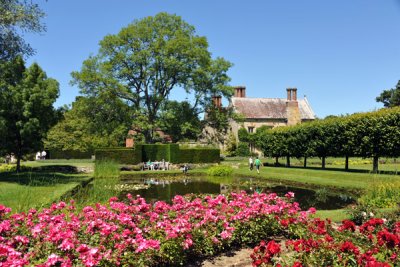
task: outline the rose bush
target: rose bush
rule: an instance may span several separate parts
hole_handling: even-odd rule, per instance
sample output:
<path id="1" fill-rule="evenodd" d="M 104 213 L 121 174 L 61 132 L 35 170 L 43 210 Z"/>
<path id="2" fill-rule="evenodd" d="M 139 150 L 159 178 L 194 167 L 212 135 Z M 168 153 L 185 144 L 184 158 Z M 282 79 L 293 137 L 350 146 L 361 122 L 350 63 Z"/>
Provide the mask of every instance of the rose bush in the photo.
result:
<path id="1" fill-rule="evenodd" d="M 272 253 L 268 251 L 268 246 L 272 241 L 268 243 L 266 248 L 260 249 L 265 246 L 265 242 L 261 241 L 260 245 L 255 247 L 252 256 L 254 266 L 348 266 L 386 267 L 395 266 L 399 266 L 400 260 L 400 222 L 389 223 L 383 219 L 373 218 L 369 220 L 360 226 L 356 226 L 354 222 L 347 220 L 343 221 L 341 225 L 333 227 L 331 222 L 328 220 L 323 221 L 317 218 L 310 219 L 302 225 L 303 229 L 303 234 L 299 234 L 300 238 L 285 241 L 285 252 L 280 255 L 277 253 Z M 280 252 L 282 247 L 280 247 L 274 251 Z"/>
<path id="2" fill-rule="evenodd" d="M 0 205 L 0 266 L 97 266 L 150 266 L 179 265 L 184 263 L 188 257 L 200 257 L 214 254 L 233 245 L 253 244 L 274 235 L 282 235 L 296 237 L 302 227 L 308 220 L 308 212 L 301 211 L 297 203 L 290 203 L 294 194 L 287 194 L 286 198 L 280 198 L 275 194 L 248 194 L 242 192 L 201 198 L 191 195 L 185 197 L 175 196 L 171 205 L 161 201 L 151 204 L 146 202 L 143 198 L 128 196 L 128 202 L 123 202 L 114 197 L 110 199 L 107 205 L 97 204 L 85 207 L 82 211 L 77 212 L 73 201 L 69 204 L 61 202 L 39 211 L 33 209 L 26 213 L 11 214 L 11 210 Z M 268 247 L 268 250 L 278 254 L 277 248 Z"/>

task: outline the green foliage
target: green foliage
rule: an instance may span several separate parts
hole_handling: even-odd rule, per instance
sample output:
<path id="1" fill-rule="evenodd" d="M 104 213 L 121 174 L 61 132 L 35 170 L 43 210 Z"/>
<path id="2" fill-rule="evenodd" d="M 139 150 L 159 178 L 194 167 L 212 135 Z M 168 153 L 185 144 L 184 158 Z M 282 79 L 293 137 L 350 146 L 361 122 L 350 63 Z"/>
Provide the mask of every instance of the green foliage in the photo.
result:
<path id="1" fill-rule="evenodd" d="M 233 107 L 217 108 L 214 106 L 210 106 L 207 110 L 205 118 L 203 122 L 203 126 L 205 130 L 202 134 L 202 138 L 210 144 L 217 144 L 224 143 L 230 127 L 230 120 L 239 120 L 241 115 L 234 112 Z"/>
<path id="2" fill-rule="evenodd" d="M 250 156 L 249 144 L 246 142 L 239 142 L 236 152 L 236 155 L 239 156 L 245 157 Z"/>
<path id="3" fill-rule="evenodd" d="M 94 173 L 94 177 L 95 179 L 100 178 L 106 178 L 119 177 L 120 171 L 118 163 L 114 161 L 110 160 L 96 160 L 95 165 Z"/>
<path id="4" fill-rule="evenodd" d="M 77 204 L 78 208 L 82 208 L 88 205 L 95 203 L 107 203 L 110 198 L 119 194 L 118 187 L 120 183 L 120 170 L 119 165 L 116 161 L 110 160 L 96 160 L 95 165 L 94 175 L 94 179 L 91 185 L 93 186 L 88 186 L 78 192 L 78 193 L 75 197 L 77 200 Z"/>
<path id="5" fill-rule="evenodd" d="M 41 19 L 45 16 L 44 12 L 40 9 L 38 5 L 30 1 L 22 0 L 7 0 L 5 1 L 0 1 L 0 61 L 4 61 L 13 59 L 18 55 L 31 55 L 35 52 L 23 39 L 23 33 L 31 32 L 32 33 L 40 33 L 45 31 L 45 26 L 41 23 Z"/>
<path id="6" fill-rule="evenodd" d="M 232 175 L 233 171 L 233 169 L 231 166 L 227 165 L 220 165 L 211 167 L 207 170 L 207 174 L 211 176 L 228 176 Z"/>
<path id="7" fill-rule="evenodd" d="M 243 127 L 238 130 L 238 137 L 240 142 L 249 142 L 250 140 L 249 134 L 247 130 Z"/>
<path id="8" fill-rule="evenodd" d="M 365 206 L 370 206 L 376 208 L 394 208 L 398 206 L 400 202 L 400 182 L 376 182 L 378 183 L 373 183 L 367 187 L 366 191 L 358 201 L 361 204 Z"/>
<path id="9" fill-rule="evenodd" d="M 48 158 L 51 159 L 91 159 L 91 158 L 94 153 L 94 151 L 84 151 L 68 150 L 64 151 L 56 150 L 50 150 L 48 154 Z"/>
<path id="10" fill-rule="evenodd" d="M 172 163 L 219 163 L 220 159 L 220 149 L 201 148 L 185 149 L 180 149 L 178 144 L 150 144 L 148 145 L 136 145 L 134 149 L 127 148 L 103 149 L 97 149 L 95 152 L 96 160 L 101 160 L 106 159 L 115 161 L 124 164 L 137 164 L 141 162 L 150 160 L 153 161 L 160 161 L 163 159 Z"/>
<path id="11" fill-rule="evenodd" d="M 220 149 L 198 148 L 194 148 L 192 149 L 180 149 L 179 152 L 179 161 L 176 163 L 219 163 L 220 161 Z"/>
<path id="12" fill-rule="evenodd" d="M 396 157 L 400 155 L 400 107 L 385 109 L 373 112 L 354 114 L 349 116 L 337 117 L 330 117 L 326 119 L 288 127 L 278 127 L 273 129 L 260 132 L 255 134 L 256 144 L 267 156 L 276 157 L 290 156 L 299 158 L 302 157 L 321 157 L 324 165 L 324 159 L 329 156 L 339 157 L 348 156 L 357 156 L 365 158 L 373 158 L 373 172 L 378 171 L 378 161 L 379 157 Z"/>
<path id="13" fill-rule="evenodd" d="M 170 152 L 170 145 L 168 144 L 147 144 L 141 146 L 142 148 L 142 161 L 147 162 L 148 160 L 155 161 L 160 161 L 163 159 L 166 161 L 171 161 Z M 136 147 L 137 150 L 140 147 Z"/>
<path id="14" fill-rule="evenodd" d="M 227 156 L 236 156 L 237 144 L 236 138 L 233 132 L 230 132 L 227 142 L 225 151 L 227 154 Z"/>
<path id="15" fill-rule="evenodd" d="M 198 114 L 201 113 L 199 109 L 193 107 L 189 102 L 185 101 L 181 102 L 173 101 L 166 101 L 165 106 L 160 117 L 160 121 L 161 127 L 167 133 L 171 136 L 173 142 L 185 140 L 197 140 L 197 139 L 201 132 L 202 126 Z"/>
<path id="16" fill-rule="evenodd" d="M 132 114 L 128 106 L 115 96 L 103 92 L 94 97 L 77 97 L 75 102 L 72 104 L 72 108 L 64 113 L 64 118 L 50 130 L 45 141 L 45 147 L 48 149 L 62 151 L 81 151 L 83 152 L 92 151 L 97 148 L 111 147 L 115 147 L 124 145 L 126 135 L 131 124 L 131 118 Z"/>
<path id="17" fill-rule="evenodd" d="M 169 161 L 173 163 L 180 163 L 180 160 L 179 162 L 181 148 L 180 145 L 176 144 L 171 144 L 169 145 L 170 149 L 170 157 Z"/>
<path id="18" fill-rule="evenodd" d="M 123 148 L 108 148 L 104 149 L 99 149 L 95 150 L 95 156 L 96 160 L 102 161 L 104 160 L 113 161 L 117 162 L 121 164 L 137 164 L 141 162 L 142 162 L 142 153 L 141 149 Z"/>
<path id="19" fill-rule="evenodd" d="M 399 80 L 395 88 L 390 89 L 388 90 L 384 90 L 376 99 L 377 102 L 381 102 L 383 103 L 385 107 L 391 107 L 400 106 L 400 80 Z"/>
<path id="20" fill-rule="evenodd" d="M 193 109 L 201 108 L 200 112 L 204 112 L 211 102 L 211 96 L 217 94 L 227 97 L 232 95 L 232 89 L 226 84 L 230 81 L 227 72 L 232 64 L 221 58 L 212 59 L 206 38 L 196 35 L 195 28 L 184 21 L 178 16 L 165 13 L 160 13 L 152 17 L 148 17 L 135 21 L 124 28 L 117 34 L 104 37 L 100 44 L 99 53 L 85 60 L 80 71 L 72 73 L 74 84 L 78 85 L 84 95 L 94 96 L 101 92 L 107 92 L 114 95 L 129 104 L 133 113 L 133 125 L 144 133 L 147 142 L 151 144 L 154 140 L 154 130 L 162 124 L 160 117 L 170 94 L 176 87 L 184 88 L 187 93 L 192 95 L 194 99 Z"/>
<path id="21" fill-rule="evenodd" d="M 21 157 L 29 153 L 33 153 L 43 148 L 43 140 L 50 127 L 55 124 L 58 117 L 57 113 L 53 106 L 59 94 L 59 85 L 57 81 L 47 77 L 45 72 L 35 63 L 31 65 L 28 69 L 25 69 L 24 61 L 20 56 L 12 61 L 0 65 L 0 121 L 2 136 L 0 143 L 0 149 L 7 153 L 13 153 L 17 158 L 17 170 L 19 169 Z"/>

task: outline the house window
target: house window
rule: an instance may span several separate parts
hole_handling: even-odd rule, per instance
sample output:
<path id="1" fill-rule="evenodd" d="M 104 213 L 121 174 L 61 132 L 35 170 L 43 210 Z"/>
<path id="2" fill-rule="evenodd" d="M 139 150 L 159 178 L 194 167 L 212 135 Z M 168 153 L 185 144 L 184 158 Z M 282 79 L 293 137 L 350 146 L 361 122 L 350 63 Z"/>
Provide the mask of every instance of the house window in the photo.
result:
<path id="1" fill-rule="evenodd" d="M 253 133 L 254 131 L 254 127 L 248 127 L 248 131 L 249 133 Z"/>
<path id="2" fill-rule="evenodd" d="M 250 143 L 249 145 L 249 149 L 251 153 L 254 153 L 255 151 L 255 147 L 254 143 Z"/>

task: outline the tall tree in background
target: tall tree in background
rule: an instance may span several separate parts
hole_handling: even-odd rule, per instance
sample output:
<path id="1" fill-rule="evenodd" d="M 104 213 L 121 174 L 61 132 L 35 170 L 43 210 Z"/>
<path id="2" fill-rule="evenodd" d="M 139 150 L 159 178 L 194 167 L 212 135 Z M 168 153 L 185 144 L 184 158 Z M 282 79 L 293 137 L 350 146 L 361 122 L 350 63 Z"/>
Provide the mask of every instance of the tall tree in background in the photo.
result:
<path id="1" fill-rule="evenodd" d="M 28 32 L 39 33 L 45 31 L 45 27 L 41 20 L 45 15 L 38 5 L 28 0 L 0 0 L 0 61 L 4 61 L 13 59 L 18 55 L 32 55 L 34 51 L 29 44 L 24 41 L 22 33 Z"/>
<path id="2" fill-rule="evenodd" d="M 46 149 L 61 151 L 91 151 L 96 148 L 103 147 L 112 147 L 124 145 L 126 135 L 131 123 L 131 119 L 132 115 L 128 106 L 115 96 L 107 94 L 102 94 L 95 97 L 77 97 L 76 101 L 72 104 L 72 108 L 66 111 L 63 119 L 52 128 L 50 130 L 45 141 L 45 145 Z"/>
<path id="3" fill-rule="evenodd" d="M 145 136 L 147 142 L 154 142 L 154 130 L 162 124 L 160 117 L 163 106 L 174 89 L 182 88 L 193 97 L 192 111 L 204 112 L 211 103 L 211 97 L 216 94 L 227 97 L 231 96 L 233 91 L 227 84 L 230 80 L 226 73 L 231 66 L 229 62 L 221 58 L 212 59 L 206 38 L 196 35 L 195 28 L 184 21 L 178 16 L 165 13 L 160 13 L 155 16 L 137 20 L 121 30 L 118 34 L 106 36 L 100 43 L 100 49 L 98 54 L 85 60 L 80 71 L 72 73 L 73 83 L 78 85 L 84 95 L 92 97 L 102 92 L 108 92 L 118 97 L 129 105 L 134 114 L 132 122 L 134 126 L 141 129 Z"/>
<path id="4" fill-rule="evenodd" d="M 390 89 L 388 90 L 384 90 L 376 99 L 377 102 L 381 102 L 383 103 L 385 107 L 391 107 L 400 106 L 400 80 L 399 80 L 395 88 Z"/>
<path id="5" fill-rule="evenodd" d="M 173 142 L 185 140 L 196 140 L 201 133 L 202 125 L 198 115 L 198 110 L 194 109 L 189 102 L 185 101 L 180 102 L 176 101 L 166 101 L 165 105 L 160 116 L 161 128 L 165 130 L 171 137 Z"/>
<path id="6" fill-rule="evenodd" d="M 50 127 L 55 124 L 57 117 L 57 111 L 53 108 L 53 104 L 56 100 L 59 94 L 59 85 L 57 81 L 47 77 L 45 72 L 35 63 L 26 70 L 22 57 L 17 56 L 14 60 L 0 64 L 0 83 L 0 125 L 2 125 L 3 136 L 0 140 L 0 149 L 7 153 L 13 153 L 17 158 L 17 171 L 20 171 L 20 160 L 25 154 L 34 152 L 44 147 L 42 141 Z"/>

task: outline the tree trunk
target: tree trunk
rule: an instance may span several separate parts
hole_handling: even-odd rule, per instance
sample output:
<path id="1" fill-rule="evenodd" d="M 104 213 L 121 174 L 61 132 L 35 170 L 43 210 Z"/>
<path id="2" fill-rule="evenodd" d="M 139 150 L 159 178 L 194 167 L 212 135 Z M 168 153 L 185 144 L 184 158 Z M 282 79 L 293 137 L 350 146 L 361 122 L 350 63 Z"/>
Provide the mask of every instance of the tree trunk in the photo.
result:
<path id="1" fill-rule="evenodd" d="M 286 159 L 286 167 L 290 167 L 290 156 L 287 156 Z"/>
<path id="2" fill-rule="evenodd" d="M 21 169 L 20 167 L 20 163 L 22 155 L 22 141 L 20 136 L 18 133 L 17 138 L 17 150 L 16 154 L 17 158 L 17 163 L 16 172 L 19 173 Z"/>
<path id="3" fill-rule="evenodd" d="M 379 158 L 378 156 L 374 156 L 373 159 L 373 173 L 377 173 L 378 171 L 378 162 Z"/>
<path id="4" fill-rule="evenodd" d="M 304 157 L 304 168 L 308 167 L 307 166 L 307 157 Z"/>
<path id="5" fill-rule="evenodd" d="M 20 155 L 17 155 L 17 161 L 16 172 L 19 173 L 20 171 L 20 162 L 21 158 Z"/>
<path id="6" fill-rule="evenodd" d="M 275 166 L 279 166 L 279 157 L 275 157 Z"/>
<path id="7" fill-rule="evenodd" d="M 324 155 L 322 158 L 322 169 L 325 169 L 325 161 L 326 157 Z"/>
<path id="8" fill-rule="evenodd" d="M 349 156 L 346 155 L 345 160 L 345 170 L 348 171 L 349 169 Z"/>

